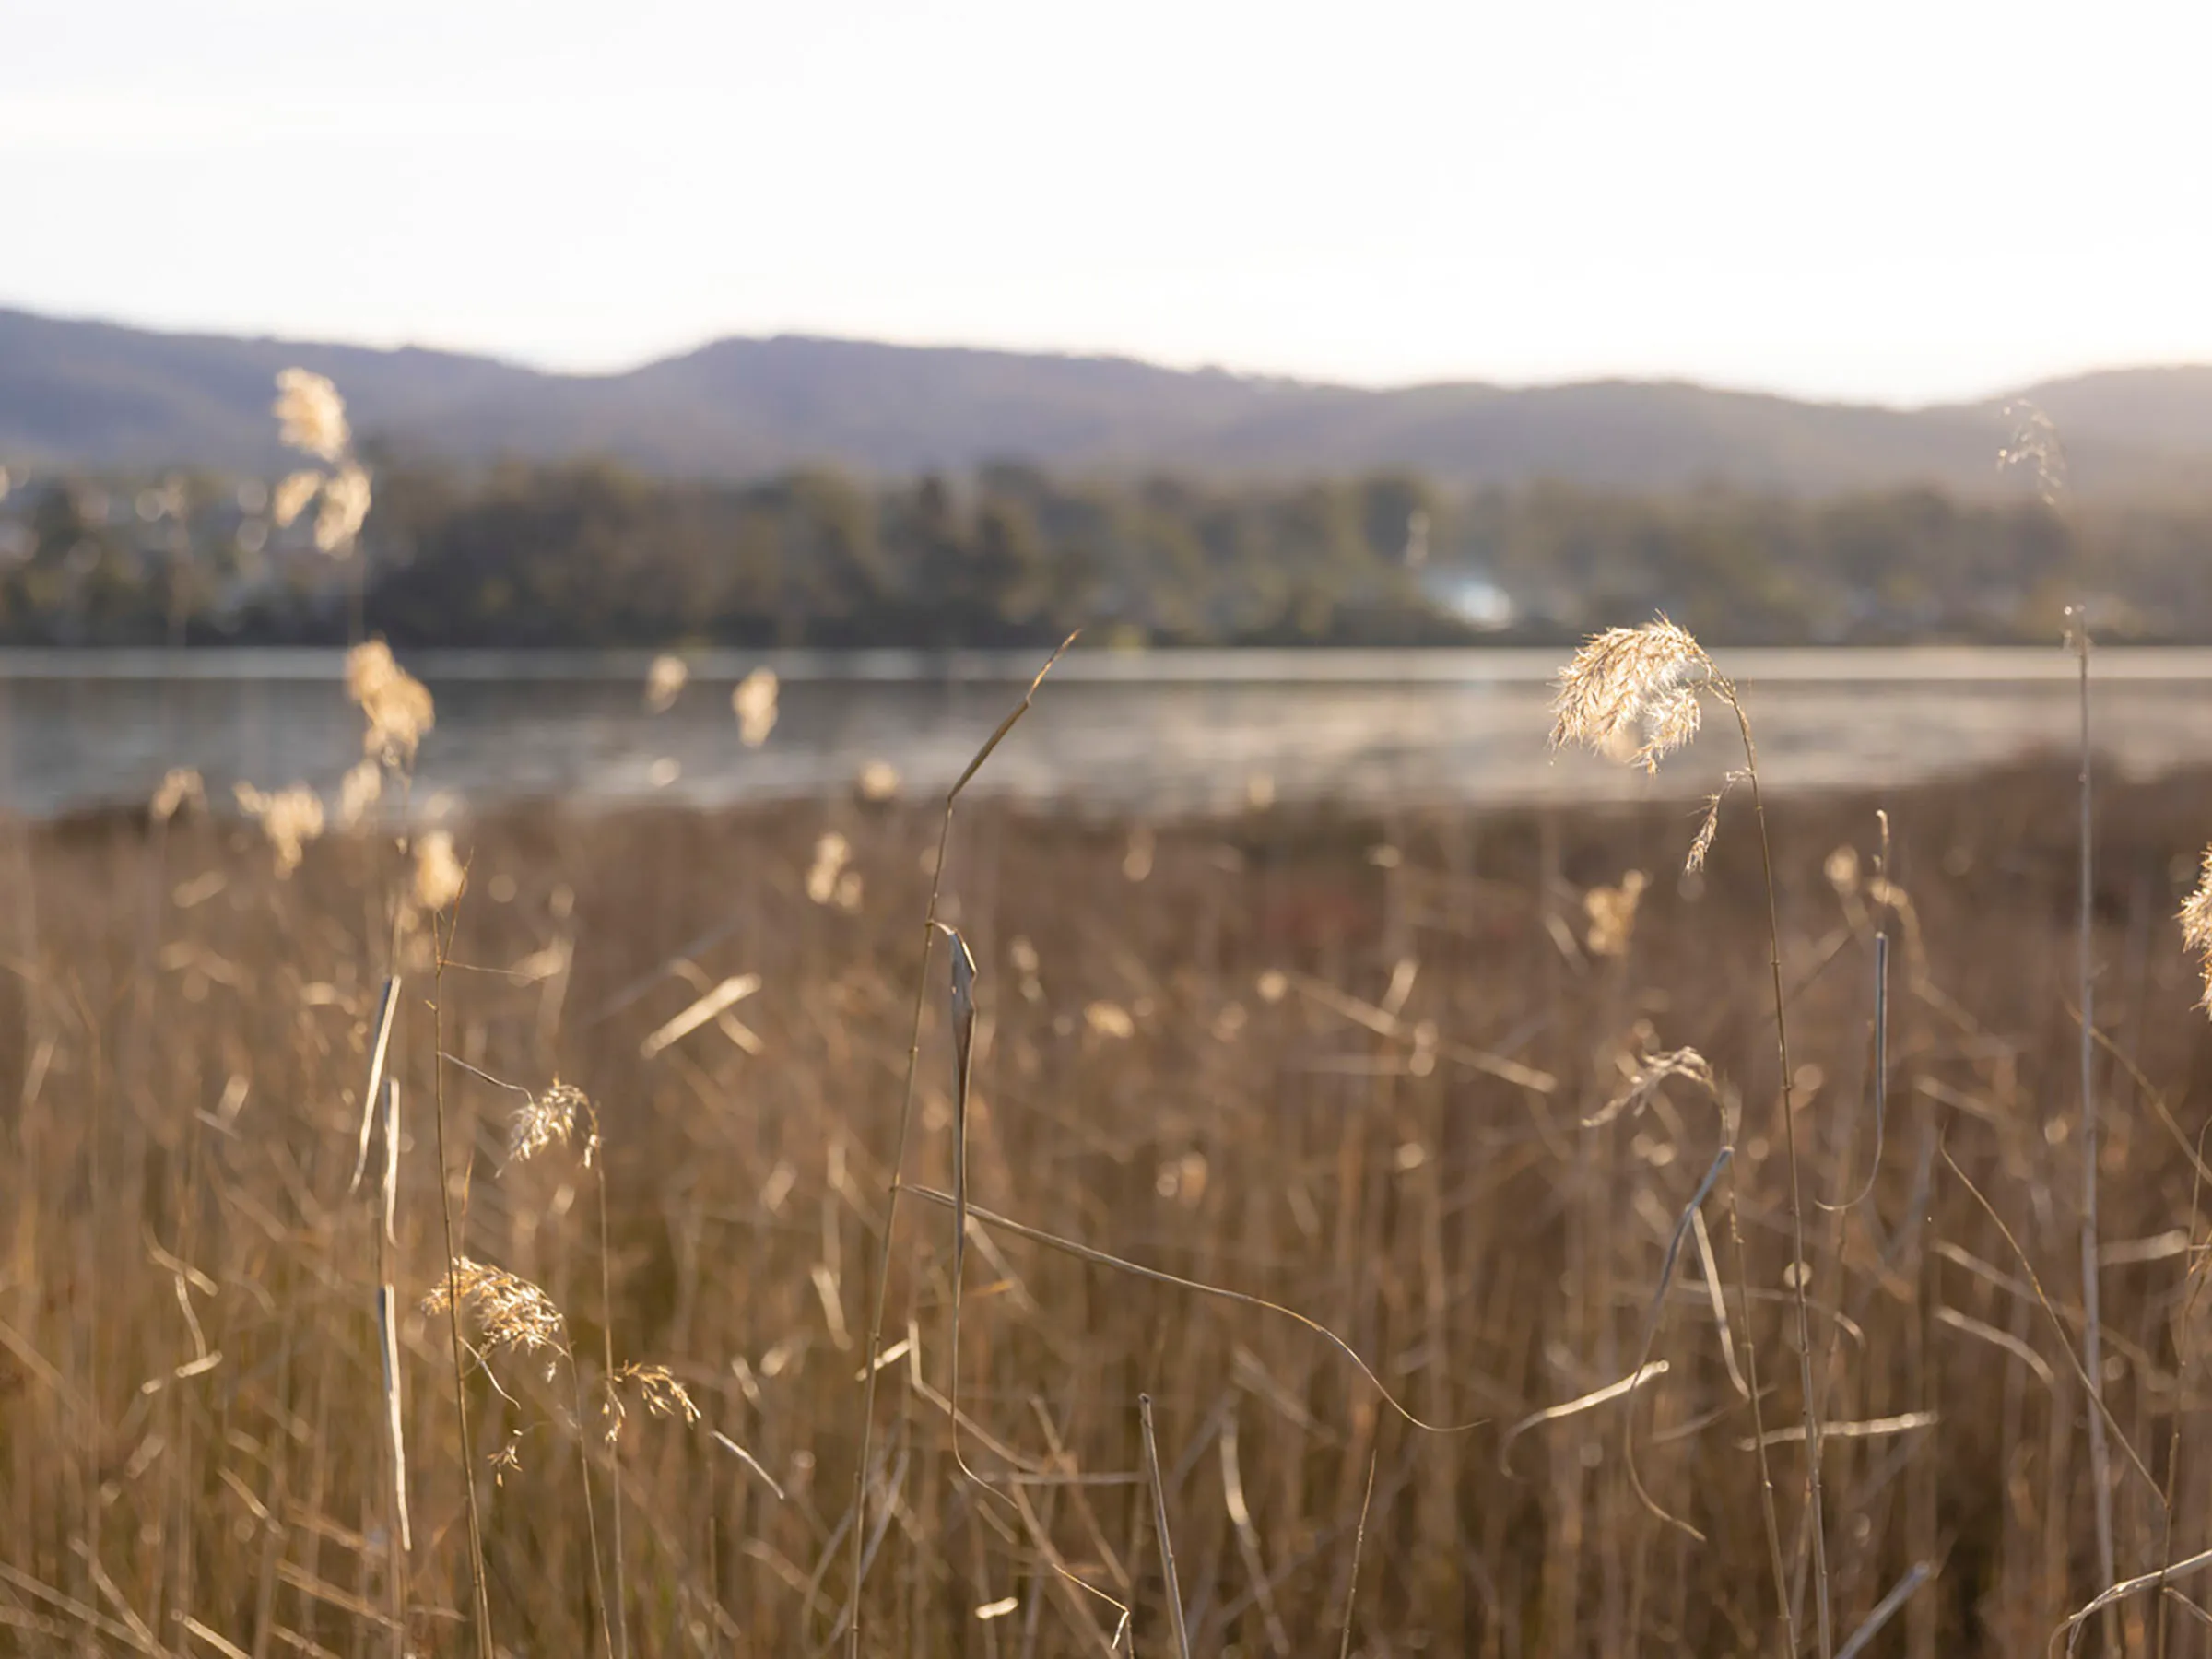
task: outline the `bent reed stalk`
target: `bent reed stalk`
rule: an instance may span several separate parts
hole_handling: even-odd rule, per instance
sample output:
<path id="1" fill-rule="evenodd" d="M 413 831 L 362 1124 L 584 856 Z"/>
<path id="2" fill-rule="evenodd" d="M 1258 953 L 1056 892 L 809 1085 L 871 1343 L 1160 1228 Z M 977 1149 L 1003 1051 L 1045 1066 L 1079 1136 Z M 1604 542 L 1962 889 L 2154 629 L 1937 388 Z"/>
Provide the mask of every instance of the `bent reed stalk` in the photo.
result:
<path id="1" fill-rule="evenodd" d="M 1767 813 L 1749 715 L 1737 688 L 1690 634 L 1661 614 L 1639 628 L 1614 628 L 1588 639 L 1554 682 L 1552 747 L 1580 745 L 1655 772 L 1661 759 L 1688 745 L 1701 725 L 1701 696 L 1712 695 L 1733 712 L 1746 763 L 1712 794 L 1685 865 L 1691 873 L 1702 869 L 1717 833 L 1724 797 L 1739 780 L 1750 787 L 1766 902 L 1767 940 L 1786 1161 L 1793 1261 L 1788 1276 L 1797 1328 L 1802 1419 L 1806 1445 L 1806 1521 L 1809 1536 L 1819 1654 L 1831 1659 L 1833 1641 L 1822 1481 L 1819 1406 L 1814 1381 L 1800 1159 L 1795 1122 L 1794 1077 L 1789 1046 L 1777 889 Z M 1777 1582 L 1792 1650 L 1796 1647 L 1794 1594 L 1787 1582 Z M 1771 1525 L 1771 1478 L 1761 1462 L 1761 1487 Z M 1773 1556 L 1779 1571 L 1781 1556 L 1778 1529 L 1773 1535 Z M 1751 1364 L 1755 1414 L 1758 1409 L 1755 1358 Z M 1762 1424 L 1755 1431 L 1762 1446 L 1766 1437 Z"/>
<path id="2" fill-rule="evenodd" d="M 1042 665 L 1021 699 L 993 731 L 947 793 L 931 871 L 931 886 L 922 930 L 923 952 L 917 973 L 904 1081 L 876 1276 L 868 1339 L 865 1357 L 861 1427 L 851 1516 L 850 1583 L 843 1624 L 848 1659 L 858 1659 L 862 1598 L 867 1562 L 864 1546 L 867 1482 L 883 1330 L 899 1198 L 911 1134 L 930 963 L 939 923 L 938 911 L 953 819 L 960 794 L 1031 705 L 1044 679 L 1078 636 L 1071 633 Z"/>

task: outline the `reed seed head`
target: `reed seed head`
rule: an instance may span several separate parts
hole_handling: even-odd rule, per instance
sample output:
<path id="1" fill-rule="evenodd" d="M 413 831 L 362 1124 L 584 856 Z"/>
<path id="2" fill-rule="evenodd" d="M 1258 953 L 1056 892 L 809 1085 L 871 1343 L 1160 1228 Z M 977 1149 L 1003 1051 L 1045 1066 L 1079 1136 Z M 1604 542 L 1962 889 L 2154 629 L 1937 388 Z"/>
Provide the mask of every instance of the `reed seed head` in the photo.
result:
<path id="1" fill-rule="evenodd" d="M 759 667 L 747 674 L 732 695 L 733 709 L 739 722 L 741 740 L 747 747 L 761 747 L 772 731 L 778 718 L 779 679 L 773 669 Z"/>
<path id="2" fill-rule="evenodd" d="M 599 1146 L 594 1119 L 587 1095 L 582 1089 L 556 1079 L 542 1094 L 531 1096 L 513 1112 L 509 1124 L 509 1159 L 514 1162 L 525 1161 L 555 1144 L 569 1145 L 575 1135 L 580 1113 L 585 1122 L 585 1162 L 590 1164 Z"/>
<path id="3" fill-rule="evenodd" d="M 188 768 L 175 768 L 168 771 L 152 797 L 149 808 L 152 818 L 159 822 L 167 822 L 189 806 L 206 809 L 206 800 L 203 781 L 198 771 Z"/>
<path id="4" fill-rule="evenodd" d="M 350 461 L 323 484 L 322 501 L 312 534 L 318 549 L 335 558 L 350 550 L 372 504 L 368 473 Z"/>
<path id="5" fill-rule="evenodd" d="M 382 787 L 382 765 L 376 758 L 366 758 L 345 772 L 340 784 L 338 819 L 343 828 L 351 829 L 359 824 L 381 798 Z"/>
<path id="6" fill-rule="evenodd" d="M 241 811 L 258 822 L 275 853 L 277 876 L 286 879 L 301 864 L 304 845 L 320 837 L 325 826 L 322 799 L 303 782 L 274 794 L 266 794 L 241 782 L 234 785 L 234 794 Z"/>
<path id="7" fill-rule="evenodd" d="M 452 1283 L 441 1277 L 420 1303 L 424 1312 L 443 1312 L 456 1289 L 461 1305 L 476 1317 L 486 1343 L 491 1348 L 564 1351 L 565 1324 L 560 1312 L 542 1288 L 520 1277 L 463 1256 L 454 1265 Z"/>
<path id="8" fill-rule="evenodd" d="M 372 640 L 352 648 L 346 658 L 346 681 L 349 698 L 362 710 L 367 721 L 363 742 L 363 752 L 394 765 L 413 762 L 421 735 L 434 726 L 434 701 L 425 687 L 398 665 L 383 640 Z"/>
<path id="9" fill-rule="evenodd" d="M 877 759 L 869 762 L 860 771 L 855 782 L 855 791 L 863 801 L 874 804 L 887 802 L 898 796 L 901 780 L 897 769 L 885 760 Z"/>
<path id="10" fill-rule="evenodd" d="M 324 483 L 324 476 L 315 469 L 301 469 L 288 475 L 277 485 L 271 498 L 271 514 L 278 528 L 288 528 L 296 521 L 321 490 Z"/>
<path id="11" fill-rule="evenodd" d="M 841 878 L 846 875 L 851 854 L 850 842 L 840 833 L 830 830 L 818 839 L 812 863 L 806 879 L 806 891 L 814 903 L 825 905 L 839 901 Z"/>
<path id="12" fill-rule="evenodd" d="M 618 1441 L 627 1420 L 627 1408 L 621 1394 L 624 1387 L 634 1387 L 649 1413 L 657 1417 L 680 1418 L 688 1425 L 699 1421 L 700 1413 L 686 1389 L 665 1368 L 656 1365 L 626 1364 L 612 1374 L 603 1386 L 603 1415 L 606 1422 L 605 1436 L 610 1445 Z"/>
<path id="13" fill-rule="evenodd" d="M 1702 871 L 1718 830 L 1721 807 L 1729 791 L 1740 782 L 1747 781 L 1751 775 L 1747 769 L 1730 771 L 1720 788 L 1708 796 L 1705 813 L 1685 860 L 1685 873 L 1695 874 Z"/>
<path id="14" fill-rule="evenodd" d="M 649 668 L 645 689 L 645 703 L 651 712 L 665 712 L 673 704 L 688 681 L 688 668 L 681 658 L 667 653 L 654 657 Z"/>
<path id="15" fill-rule="evenodd" d="M 1686 1047 L 1677 1050 L 1646 1053 L 1622 1090 L 1606 1107 L 1583 1121 L 1583 1127 L 1599 1127 L 1624 1114 L 1640 1114 L 1670 1078 L 1688 1081 L 1710 1096 L 1716 1092 L 1717 1081 L 1709 1061 L 1694 1048 Z"/>
<path id="16" fill-rule="evenodd" d="M 281 439 L 286 444 L 328 462 L 336 462 L 346 452 L 351 441 L 344 404 L 330 379 L 300 368 L 287 368 L 275 377 L 278 392 L 271 409 L 279 423 Z"/>
<path id="17" fill-rule="evenodd" d="M 1660 615 L 1640 628 L 1614 628 L 1589 638 L 1556 679 L 1551 747 L 1582 746 L 1655 771 L 1660 758 L 1686 746 L 1695 735 L 1701 721 L 1700 691 L 1719 678 L 1710 658 L 1688 632 Z"/>
<path id="18" fill-rule="evenodd" d="M 1593 888 L 1583 896 L 1588 922 L 1585 944 L 1594 956 L 1617 959 L 1626 957 L 1633 934 L 1639 903 L 1650 879 L 1642 870 L 1626 871 L 1618 887 Z"/>
<path id="19" fill-rule="evenodd" d="M 441 830 L 426 833 L 417 841 L 413 884 L 415 900 L 424 910 L 434 912 L 441 912 L 459 898 L 466 884 L 465 871 L 455 855 L 451 832 Z"/>
<path id="20" fill-rule="evenodd" d="M 2184 942 L 2199 957 L 2204 986 L 2200 1006 L 2212 1011 L 2212 846 L 2208 846 L 2204 854 L 2198 886 L 2186 898 L 2179 913 Z"/>

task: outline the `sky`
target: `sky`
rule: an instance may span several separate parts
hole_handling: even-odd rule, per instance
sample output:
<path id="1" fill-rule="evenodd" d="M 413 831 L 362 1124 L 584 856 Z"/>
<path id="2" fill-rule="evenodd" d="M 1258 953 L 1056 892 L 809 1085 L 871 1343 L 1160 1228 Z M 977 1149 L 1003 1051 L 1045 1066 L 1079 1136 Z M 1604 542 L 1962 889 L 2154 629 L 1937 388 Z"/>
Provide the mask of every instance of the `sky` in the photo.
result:
<path id="1" fill-rule="evenodd" d="M 2202 109 L 2212 8 L 2186 4 L 1290 4 L 1288 0 L 975 4 L 630 0 L 380 0 L 374 6 L 276 0 L 7 0 L 0 8 L 0 304 L 158 326 L 466 348 L 570 371 L 619 369 L 730 334 L 789 333 L 1089 352 L 1359 383 L 1673 377 L 1815 396 L 1906 404 L 1974 396 L 2095 366 L 2212 359 L 2212 218 Z"/>

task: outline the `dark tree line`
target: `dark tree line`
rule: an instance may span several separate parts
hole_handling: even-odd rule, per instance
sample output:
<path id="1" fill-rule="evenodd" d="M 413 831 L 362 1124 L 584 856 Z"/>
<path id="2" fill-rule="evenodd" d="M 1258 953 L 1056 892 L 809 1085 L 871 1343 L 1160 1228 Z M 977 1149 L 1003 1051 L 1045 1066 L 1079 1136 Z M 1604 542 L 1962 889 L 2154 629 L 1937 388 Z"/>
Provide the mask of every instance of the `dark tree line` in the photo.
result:
<path id="1" fill-rule="evenodd" d="M 211 477 L 29 479 L 0 503 L 0 643 L 312 642 L 343 639 L 357 619 L 403 645 L 987 645 L 1040 644 L 1081 625 L 1096 639 L 1162 644 L 1414 644 L 1512 639 L 1546 641 L 1663 607 L 1714 643 L 2050 640 L 2065 605 L 2086 594 L 2105 637 L 2212 641 L 2212 502 L 2047 508 L 1909 490 L 1810 502 L 1715 490 L 1663 498 L 1614 496 L 1547 485 L 1453 497 L 1406 475 L 1287 482 L 1071 479 L 1004 465 L 964 477 L 870 482 L 816 469 L 743 485 L 673 482 L 599 462 L 464 472 L 405 465 L 381 469 L 359 563 L 319 555 L 302 527 L 274 524 L 265 486 Z M 1465 605 L 1471 585 L 1511 604 L 1486 614 Z"/>

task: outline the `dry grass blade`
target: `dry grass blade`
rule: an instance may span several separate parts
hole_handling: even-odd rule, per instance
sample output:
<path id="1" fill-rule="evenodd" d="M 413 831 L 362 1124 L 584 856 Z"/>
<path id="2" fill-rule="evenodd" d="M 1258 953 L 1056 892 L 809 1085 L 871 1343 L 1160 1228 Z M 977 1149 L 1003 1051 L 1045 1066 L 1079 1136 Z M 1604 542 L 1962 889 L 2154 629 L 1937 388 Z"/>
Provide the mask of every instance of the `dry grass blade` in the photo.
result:
<path id="1" fill-rule="evenodd" d="M 0 1581 L 66 1614 L 87 1628 L 139 1648 L 143 1652 L 159 1653 L 159 1647 L 149 1644 L 141 1644 L 137 1632 L 111 1619 L 93 1607 L 47 1585 L 6 1563 L 0 1560 Z"/>
<path id="2" fill-rule="evenodd" d="M 1642 1365 L 1633 1373 L 1568 1402 L 1535 1412 L 1512 1425 L 1500 1439 L 1498 1460 L 1500 1472 L 1512 1477 L 1510 1459 L 1512 1447 L 1522 1435 L 1541 1425 L 1575 1416 L 1632 1393 L 1642 1384 L 1665 1374 L 1670 1369 L 1666 1360 L 1653 1360 Z"/>
<path id="3" fill-rule="evenodd" d="M 386 978 L 370 1054 L 370 1066 L 362 1100 L 356 1163 L 348 1186 L 348 1194 L 358 1192 L 364 1176 L 371 1140 L 395 1013 L 399 981 L 396 975 Z"/>
<path id="4" fill-rule="evenodd" d="M 759 989 L 761 982 L 758 974 L 746 973 L 726 978 L 642 1040 L 639 1052 L 641 1058 L 651 1059 Z"/>
<path id="5" fill-rule="evenodd" d="M 180 1626 L 188 1633 L 211 1647 L 227 1659 L 250 1659 L 250 1655 L 218 1633 L 193 1617 L 180 1611 L 175 1616 Z"/>
<path id="6" fill-rule="evenodd" d="M 397 1524 L 399 1550 L 404 1554 L 412 1550 L 412 1535 L 406 1484 L 406 1466 L 399 1375 L 394 1287 L 387 1284 L 379 1288 L 376 1303 L 382 1387 L 393 1488 L 394 1510 Z"/>
<path id="7" fill-rule="evenodd" d="M 982 1206 L 971 1205 L 969 1214 L 975 1220 L 1094 1264 L 1165 1285 L 1241 1304 L 1289 1319 L 1324 1338 L 1357 1368 L 1394 1414 L 1415 1428 L 1437 1434 L 1461 1434 L 1485 1425 L 1489 1419 L 1483 1418 L 1454 1425 L 1437 1425 L 1425 1420 L 1403 1405 L 1351 1345 L 1326 1326 L 1292 1308 L 1260 1297 L 1188 1278 L 1147 1266 L 999 1215 Z M 924 1186 L 907 1188 L 915 1197 L 948 1207 L 954 1203 L 949 1195 Z"/>
<path id="8" fill-rule="evenodd" d="M 2034 1296 L 2051 1322 L 2077 1376 L 2088 1393 L 2098 1413 L 2141 1478 L 2164 1502 L 2160 1488 L 2102 1400 L 2101 1391 L 2091 1386 L 2069 1338 L 2064 1320 L 2049 1298 L 2022 1246 L 1985 1195 L 1957 1163 L 1945 1146 L 1938 1148 L 1943 1160 L 2002 1234 L 2024 1271 Z"/>
<path id="9" fill-rule="evenodd" d="M 1719 1267 L 1700 1208 L 1691 1210 L 1691 1229 L 1700 1254 L 1701 1272 L 1721 1347 L 1724 1366 L 1735 1392 L 1748 1404 L 1753 1393 L 1738 1364 Z"/>
<path id="10" fill-rule="evenodd" d="M 1871 1194 L 1880 1170 L 1885 1144 L 1888 1050 L 1888 937 L 1884 931 L 1875 935 L 1875 976 L 1873 1052 L 1870 1065 L 1870 1081 L 1875 1120 L 1875 1144 L 1865 1182 L 1856 1194 L 1837 1206 L 1815 1200 L 1824 1210 L 1850 1209 L 1864 1202 Z"/>
<path id="11" fill-rule="evenodd" d="M 73 1541 L 73 1551 L 84 1561 L 96 1587 L 113 1608 L 130 1633 L 134 1642 L 142 1652 L 159 1655 L 162 1651 L 150 1628 L 129 1604 L 97 1554 L 82 1541 Z"/>
<path id="12" fill-rule="evenodd" d="M 970 761 L 947 794 L 947 806 L 959 796 L 970 782 L 1031 705 L 1045 678 L 1065 653 L 1072 647 L 1079 634 L 1079 629 L 1067 635 L 1032 678 L 1019 703 L 1005 716 Z"/>
<path id="13" fill-rule="evenodd" d="M 1663 1262 L 1657 1285 L 1646 1313 L 1635 1371 L 1640 1374 L 1650 1356 L 1668 1289 L 1684 1240 L 1702 1205 L 1733 1157 L 1734 1147 L 1724 1146 L 1716 1154 L 1674 1228 Z M 1624 1434 L 1624 1453 L 1633 1491 L 1649 1513 L 1702 1543 L 1706 1537 L 1697 1527 L 1665 1510 L 1647 1491 L 1635 1461 L 1634 1391 L 1628 1391 Z"/>
<path id="14" fill-rule="evenodd" d="M 1921 1561 L 1913 1565 L 1838 1650 L 1837 1659 L 1855 1659 L 1873 1641 L 1888 1621 L 1935 1573 L 1930 1562 Z"/>
<path id="15" fill-rule="evenodd" d="M 955 1464 L 971 1481 L 979 1479 L 968 1464 L 959 1443 L 960 1415 L 959 1408 L 960 1322 L 963 1298 L 968 1206 L 968 1123 L 976 1012 L 975 995 L 976 964 L 967 943 L 956 928 L 938 924 L 947 942 L 950 984 L 949 1008 L 955 1053 L 953 1106 L 953 1159 L 954 1205 L 949 1318 L 947 1411 Z"/>
<path id="16" fill-rule="evenodd" d="M 2048 1392 L 2055 1387 L 2055 1375 L 2037 1353 L 2018 1337 L 1947 1306 L 1937 1307 L 1935 1317 L 1938 1323 L 2001 1348 L 2018 1359 L 2034 1375 Z"/>
<path id="17" fill-rule="evenodd" d="M 1217 1442 L 1221 1469 L 1225 1504 L 1263 1616 L 1271 1650 L 1281 1656 L 1292 1650 L 1266 1572 L 1260 1539 L 1244 1493 L 1239 1459 L 1236 1413 L 1231 1407 L 1223 1418 Z"/>
<path id="18" fill-rule="evenodd" d="M 863 1392 L 859 1455 L 855 1465 L 853 1506 L 855 1518 L 850 1543 L 850 1582 L 842 1622 L 848 1659 L 857 1659 L 860 1641 L 860 1606 L 868 1563 L 862 1546 L 866 1505 L 866 1480 L 879 1371 L 873 1359 L 880 1351 L 898 1208 L 912 1127 L 929 970 L 951 827 L 958 801 L 967 784 L 1030 708 L 1047 676 L 1078 636 L 1071 632 L 1038 671 L 1017 706 L 1003 718 L 949 789 L 945 799 L 923 928 L 924 948 L 917 976 L 897 1135 L 890 1165 L 890 1183 L 875 1278 Z"/>
<path id="19" fill-rule="evenodd" d="M 1861 1421 L 1823 1423 L 1821 1430 L 1823 1440 L 1879 1438 L 1939 1425 L 1941 1414 L 1932 1409 Z M 1790 1425 L 1768 1431 L 1763 1440 L 1768 1446 L 1804 1441 L 1805 1432 L 1803 1425 Z M 1738 1442 L 1739 1450 L 1753 1451 L 1755 1442 L 1747 1439 Z"/>
<path id="20" fill-rule="evenodd" d="M 976 1009 L 974 993 L 976 969 L 973 957 L 958 929 L 944 927 L 950 959 L 950 1005 L 955 1052 L 953 1178 L 954 1182 L 954 1233 L 952 1241 L 953 1396 L 957 1403 L 958 1327 L 965 1250 L 968 1199 L 967 1156 L 968 1119 Z"/>
<path id="21" fill-rule="evenodd" d="M 1183 1609 L 1167 1508 L 1167 1498 L 1159 1459 L 1150 1395 L 1139 1394 L 1138 1405 L 1147 1477 L 1153 1498 L 1154 1518 L 1161 1557 L 1164 1592 L 1178 1659 L 1191 1659 L 1191 1645 Z"/>
<path id="22" fill-rule="evenodd" d="M 2162 1092 L 2150 1080 L 2135 1059 L 2100 1030 L 2093 1032 L 2097 1044 L 2126 1072 L 2179 1151 L 2191 1161 L 2197 1180 L 2212 1184 L 2212 1167 L 2207 1165 L 2201 1149 L 2180 1125 Z M 2068 1006 L 2069 1017 L 2080 1019 L 2078 1008 Z"/>
<path id="23" fill-rule="evenodd" d="M 1318 1005 L 1385 1038 L 1418 1043 L 1420 1028 L 1391 1011 L 1349 995 L 1324 981 L 1302 974 L 1284 975 L 1285 983 Z M 1438 1043 L 1436 1054 L 1541 1095 L 1553 1094 L 1559 1086 L 1553 1075 L 1497 1054 L 1453 1042 Z"/>
<path id="24" fill-rule="evenodd" d="M 383 1133 L 385 1154 L 382 1188 L 382 1232 L 386 1246 L 396 1246 L 395 1219 L 400 1137 L 399 1124 L 399 1085 L 396 1077 L 387 1077 L 384 1094 Z"/>
<path id="25" fill-rule="evenodd" d="M 779 1501 L 787 1501 L 787 1495 L 782 1487 L 752 1453 L 737 1442 L 718 1430 L 712 1432 L 712 1438 L 726 1450 L 734 1454 L 762 1481 L 766 1484 Z"/>
<path id="26" fill-rule="evenodd" d="M 1350 1649 L 1359 1570 L 1379 1456 L 1379 1448 L 1371 1452 L 1356 1533 L 1340 1644 L 1339 1659 L 1348 1659 Z"/>
<path id="27" fill-rule="evenodd" d="M 2161 1591 L 2162 1597 L 2182 1607 L 2200 1623 L 2207 1627 L 2212 1627 L 2212 1612 L 2171 1586 L 2167 1584 Z"/>
<path id="28" fill-rule="evenodd" d="M 1088 1582 L 1075 1572 L 1053 1543 L 1026 1491 L 1016 1489 L 1011 1498 L 1040 1559 L 1052 1570 L 1075 1627 L 1111 1659 L 1119 1653 L 1123 1636 L 1129 1629 L 1132 1614 L 1129 1605 Z M 1082 1595 L 1088 1595 L 1115 1609 L 1119 1617 L 1112 1638 L 1102 1635 L 1089 1618 Z"/>
<path id="29" fill-rule="evenodd" d="M 2080 1631 L 2089 1618 L 2124 1599 L 2148 1590 L 2162 1590 L 2173 1577 L 2212 1565 L 2212 1549 L 2207 1549 L 2149 1572 L 2113 1583 L 2067 1618 L 2063 1627 L 2052 1636 L 2049 1646 L 2053 1652 L 2063 1638 L 2070 1653 L 2079 1640 Z"/>

